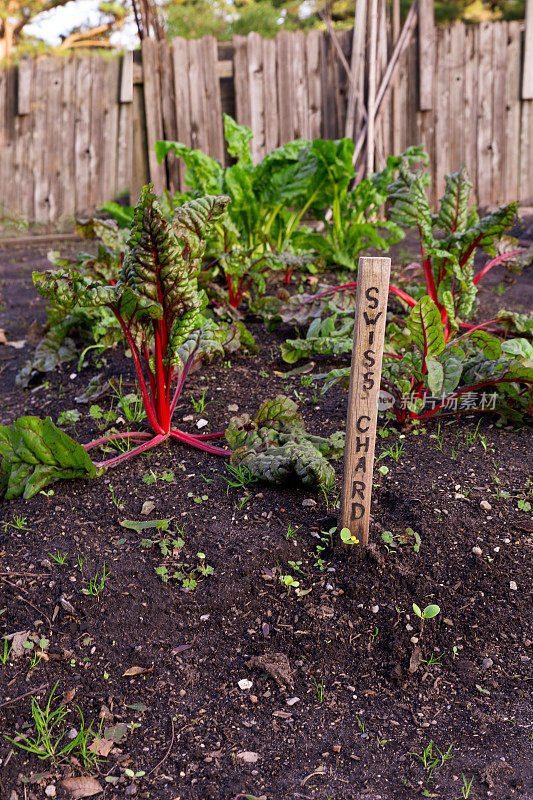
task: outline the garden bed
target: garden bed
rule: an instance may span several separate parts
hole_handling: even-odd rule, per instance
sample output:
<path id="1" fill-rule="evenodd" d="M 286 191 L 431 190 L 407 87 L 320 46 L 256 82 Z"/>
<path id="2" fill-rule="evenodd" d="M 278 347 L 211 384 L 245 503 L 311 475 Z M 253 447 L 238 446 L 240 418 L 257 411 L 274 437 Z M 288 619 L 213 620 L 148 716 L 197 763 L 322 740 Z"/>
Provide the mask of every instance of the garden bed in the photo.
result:
<path id="1" fill-rule="evenodd" d="M 379 437 L 377 453 L 387 470 L 374 490 L 370 550 L 364 563 L 330 548 L 325 533 L 336 524 L 335 493 L 327 498 L 298 487 L 255 484 L 242 491 L 228 487 L 223 461 L 172 442 L 111 470 L 98 480 L 56 483 L 52 495 L 3 503 L 0 512 L 0 633 L 27 632 L 49 640 L 40 662 L 30 649 L 0 665 L 0 733 L 12 737 L 31 721 L 31 696 L 43 705 L 55 685 L 69 707 L 68 728 L 79 730 L 79 706 L 87 723 L 103 714 L 105 728 L 115 727 L 124 735 L 94 773 L 108 798 L 134 795 L 152 800 L 232 800 L 240 793 L 276 800 L 312 798 L 406 800 L 420 796 L 532 799 L 531 603 L 533 522 L 527 509 L 533 463 L 530 430 L 496 426 L 496 416 L 451 418 Z M 326 436 L 344 426 L 347 396 L 337 387 L 322 395 L 288 372 L 279 355 L 280 335 L 251 320 L 249 325 L 261 349 L 256 357 L 231 356 L 231 368 L 218 362 L 192 375 L 175 417 L 192 434 L 200 417 L 209 420 L 207 431 L 223 430 L 235 410 L 254 412 L 265 397 L 295 393 L 308 430 Z M 81 421 L 65 429 L 83 443 L 99 435 L 96 423 L 74 399 L 96 371 L 91 365 L 77 375 L 74 363 L 51 375 L 41 389 L 22 393 L 13 380 L 29 349 L 1 347 L 2 425 L 24 414 L 50 415 L 54 421 L 68 408 L 83 411 Z M 35 252 L 0 249 L 4 280 L 0 323 L 10 341 L 25 339 L 29 324 L 45 320 L 25 265 L 36 266 Z M 199 551 L 214 570 L 190 593 L 155 572 L 166 561 L 159 545 L 140 546 L 147 534 L 119 526 L 120 521 L 172 518 L 169 531 L 184 530 L 181 558 L 196 563 Z M 10 800 L 45 797 L 45 788 L 81 771 L 75 761 L 56 770 L 1 739 L 0 797 Z M 499 302 L 515 310 L 527 310 L 532 287 L 530 266 Z M 134 371 L 118 351 L 106 355 L 103 377 Z M 412 604 L 439 604 L 440 614 L 421 628 Z M 392 547 L 381 540 L 385 530 L 401 538 L 409 527 L 421 537 L 417 553 L 411 535 Z M 98 572 L 100 580 L 105 563 L 106 579 L 100 594 L 82 594 Z M 486 292 L 480 296 L 483 318 L 501 298 Z M 299 596 L 279 581 L 286 573 L 299 580 Z M 200 398 L 204 390 L 209 406 L 197 413 L 188 397 Z M 490 277 L 498 283 L 503 273 L 495 268 Z M 146 502 L 154 504 L 147 516 L 140 512 Z"/>

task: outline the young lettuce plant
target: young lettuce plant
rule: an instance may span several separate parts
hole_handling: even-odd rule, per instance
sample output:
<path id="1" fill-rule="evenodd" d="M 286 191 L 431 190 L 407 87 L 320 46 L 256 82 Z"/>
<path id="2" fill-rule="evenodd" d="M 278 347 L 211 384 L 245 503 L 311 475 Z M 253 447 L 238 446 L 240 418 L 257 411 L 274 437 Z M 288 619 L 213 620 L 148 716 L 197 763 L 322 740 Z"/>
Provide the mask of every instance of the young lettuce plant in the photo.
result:
<path id="1" fill-rule="evenodd" d="M 107 308 L 116 317 L 131 352 L 146 417 L 152 431 L 124 432 L 101 437 L 82 446 L 56 428 L 51 421 L 30 417 L 19 420 L 9 427 L 0 427 L 0 481 L 7 499 L 23 494 L 25 498 L 31 497 L 53 479 L 68 477 L 93 477 L 97 469 L 114 466 L 171 438 L 209 453 L 229 456 L 228 451 L 210 444 L 208 440 L 220 437 L 223 433 L 189 434 L 172 427 L 172 417 L 188 374 L 195 364 L 224 351 L 216 327 L 201 316 L 205 298 L 197 290 L 197 274 L 205 248 L 205 238 L 213 224 L 223 215 L 229 200 L 225 197 L 208 197 L 191 202 L 179 209 L 172 223 L 164 219 L 150 184 L 144 187 L 134 213 L 132 228 L 117 280 L 82 275 L 75 268 L 34 274 L 34 282 L 39 292 L 63 308 Z M 126 439 L 143 443 L 114 457 L 95 463 L 90 460 L 87 451 L 111 441 Z"/>

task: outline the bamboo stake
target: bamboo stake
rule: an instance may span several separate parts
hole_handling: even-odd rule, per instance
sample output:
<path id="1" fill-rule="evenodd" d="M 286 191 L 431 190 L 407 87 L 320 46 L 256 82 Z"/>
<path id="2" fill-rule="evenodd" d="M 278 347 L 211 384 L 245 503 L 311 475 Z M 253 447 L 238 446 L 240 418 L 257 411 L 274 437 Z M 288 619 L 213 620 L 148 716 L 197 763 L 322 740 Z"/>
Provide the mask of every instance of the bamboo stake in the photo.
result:
<path id="1" fill-rule="evenodd" d="M 526 25 L 524 37 L 524 56 L 523 67 L 522 90 L 522 100 L 533 100 L 533 0 L 526 0 Z"/>
<path id="2" fill-rule="evenodd" d="M 359 259 L 355 314 L 355 321 L 348 403 L 340 528 L 347 528 L 360 546 L 366 546 L 368 541 L 377 418 L 390 272 L 391 258 L 363 257 Z"/>
<path id="3" fill-rule="evenodd" d="M 355 97 L 359 104 L 363 118 L 367 120 L 367 112 L 358 90 L 356 82 L 349 64 L 339 43 L 332 26 L 330 17 L 320 11 L 319 15 L 325 24 L 336 51 L 339 59 L 346 72 L 351 89 L 350 97 Z"/>
<path id="4" fill-rule="evenodd" d="M 367 176 L 372 175 L 374 168 L 375 130 L 376 84 L 376 66 L 377 44 L 377 0 L 370 0 L 369 19 L 369 48 L 368 71 L 367 128 L 366 172 Z"/>
<path id="5" fill-rule="evenodd" d="M 393 93 L 392 104 L 392 150 L 394 154 L 398 154 L 400 150 L 400 108 L 398 92 L 395 80 L 392 84 Z M 398 40 L 400 32 L 400 0 L 393 0 L 392 5 L 392 42 L 394 47 Z"/>
<path id="6" fill-rule="evenodd" d="M 386 71 L 381 81 L 380 86 L 375 99 L 375 108 L 374 115 L 377 116 L 382 102 L 398 68 L 399 61 L 409 43 L 416 24 L 416 19 L 418 0 L 414 0 L 405 20 L 401 33 L 392 54 Z M 354 165 L 355 165 L 364 144 L 367 134 L 367 124 L 365 124 L 359 135 L 355 145 L 353 160 Z"/>

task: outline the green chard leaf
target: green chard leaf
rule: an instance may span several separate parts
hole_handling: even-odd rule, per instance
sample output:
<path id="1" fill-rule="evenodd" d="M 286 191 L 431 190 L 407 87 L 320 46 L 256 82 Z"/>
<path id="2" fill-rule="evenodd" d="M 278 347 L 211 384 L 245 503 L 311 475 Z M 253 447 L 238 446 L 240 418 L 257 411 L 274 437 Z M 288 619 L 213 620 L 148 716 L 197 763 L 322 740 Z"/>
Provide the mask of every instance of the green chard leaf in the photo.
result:
<path id="1" fill-rule="evenodd" d="M 458 231 L 463 231 L 468 223 L 470 193 L 473 186 L 467 174 L 464 166 L 457 172 L 445 176 L 446 183 L 445 192 L 441 200 L 440 208 L 436 223 L 441 228 L 448 234 Z"/>
<path id="2" fill-rule="evenodd" d="M 5 499 L 9 500 L 19 496 L 29 499 L 50 483 L 59 479 L 72 478 L 93 478 L 97 471 L 84 448 L 74 440 L 54 425 L 50 418 L 43 420 L 37 417 L 28 416 L 20 418 L 9 426 L 0 426 L 0 478 L 3 486 Z"/>
<path id="3" fill-rule="evenodd" d="M 411 332 L 413 339 L 418 346 L 424 358 L 434 358 L 439 355 L 443 351 L 445 346 L 443 326 L 437 306 L 429 296 L 425 294 L 413 308 L 408 319 L 407 324 L 408 328 Z"/>

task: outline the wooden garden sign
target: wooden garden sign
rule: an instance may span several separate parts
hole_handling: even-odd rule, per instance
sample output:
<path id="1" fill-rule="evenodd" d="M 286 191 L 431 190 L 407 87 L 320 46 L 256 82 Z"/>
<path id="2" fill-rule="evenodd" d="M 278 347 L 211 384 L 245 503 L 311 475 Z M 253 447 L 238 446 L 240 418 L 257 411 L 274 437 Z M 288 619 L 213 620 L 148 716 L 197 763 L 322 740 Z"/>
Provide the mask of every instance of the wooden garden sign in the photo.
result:
<path id="1" fill-rule="evenodd" d="M 341 507 L 341 528 L 348 528 L 358 545 L 367 546 L 368 540 L 377 418 L 390 272 L 391 258 L 363 257 L 359 259 L 354 332 L 347 414 L 344 471 Z"/>

